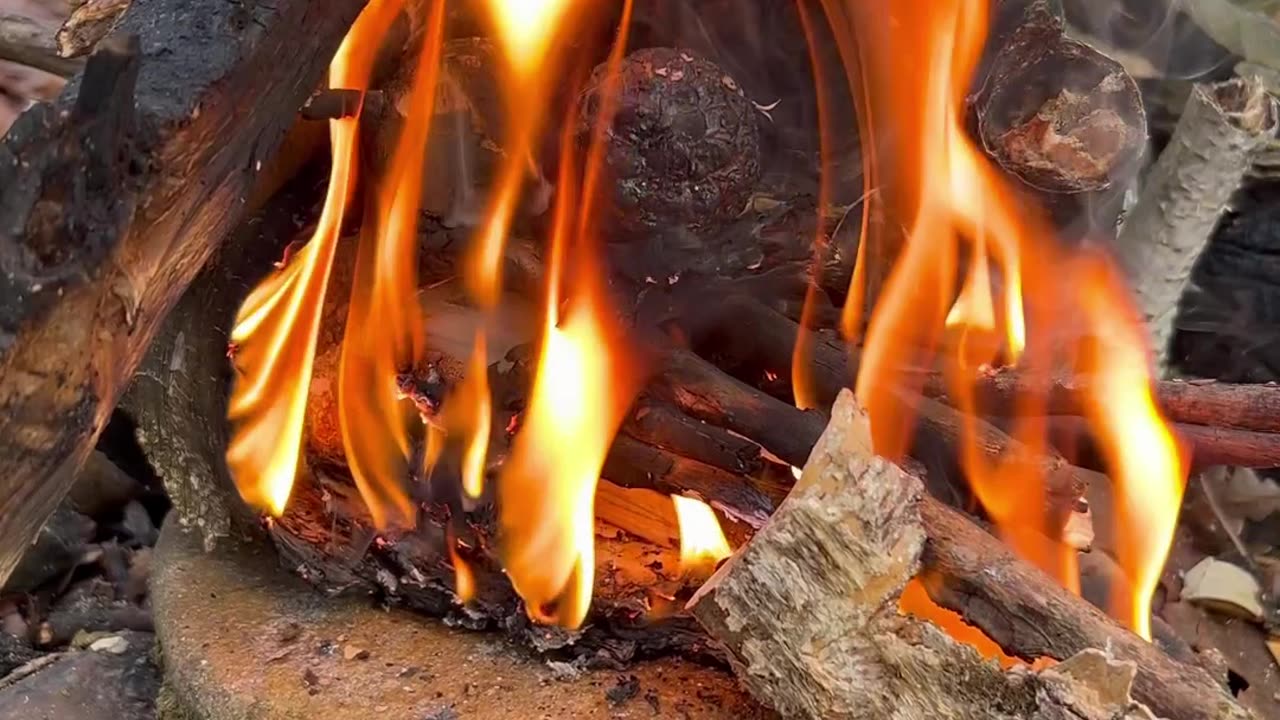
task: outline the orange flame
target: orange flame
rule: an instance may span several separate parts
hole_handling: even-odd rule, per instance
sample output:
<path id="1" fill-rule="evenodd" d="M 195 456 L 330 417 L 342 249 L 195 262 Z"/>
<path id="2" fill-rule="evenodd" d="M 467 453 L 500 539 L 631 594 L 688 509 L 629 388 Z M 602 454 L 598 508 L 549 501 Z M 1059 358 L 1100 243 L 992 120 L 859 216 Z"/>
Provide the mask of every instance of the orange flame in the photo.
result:
<path id="1" fill-rule="evenodd" d="M 732 551 L 720 525 L 719 520 L 710 506 L 699 500 L 679 495 L 671 495 L 680 533 L 680 555 L 681 567 L 687 572 L 703 572 L 725 558 L 731 555 Z"/>
<path id="2" fill-rule="evenodd" d="M 880 163 L 872 150 L 867 176 L 881 185 L 866 197 L 859 267 L 864 266 L 864 247 L 899 247 L 896 260 L 876 297 L 856 385 L 857 395 L 870 414 L 876 451 L 896 460 L 907 452 L 914 420 L 901 402 L 904 385 L 917 381 L 900 370 L 941 360 L 953 397 L 963 412 L 961 460 L 975 495 L 1013 549 L 1075 590 L 1079 586 L 1074 553 L 1060 540 L 1064 519 L 1046 511 L 1044 454 L 1048 449 L 1042 394 L 1019 397 L 1012 437 L 1022 449 L 993 459 L 981 441 L 974 418 L 979 414 L 973 380 L 985 364 L 1016 363 L 1034 377 L 1047 376 L 1057 354 L 1076 355 L 1080 341 L 1055 337 L 1056 326 L 1085 308 L 1086 336 L 1100 339 L 1088 344 L 1087 360 L 1100 379 L 1090 400 L 1091 419 L 1107 447 L 1121 497 L 1123 566 L 1135 582 L 1120 618 L 1148 638 L 1147 608 L 1172 537 L 1184 470 L 1165 424 L 1153 403 L 1144 337 L 1122 284 L 1083 269 L 1087 282 L 1063 272 L 1073 266 L 1071 256 L 1054 241 L 1052 228 L 1019 197 L 966 134 L 964 123 L 965 96 L 985 42 L 988 3 L 964 0 L 888 3 L 825 2 L 837 39 L 856 31 L 858 55 L 842 46 L 843 62 L 864 81 L 859 121 L 867 149 L 876 147 L 875 129 L 894 128 L 892 163 Z M 865 270 L 850 289 L 850 304 L 861 303 Z M 846 305 L 845 332 L 852 337 L 856 322 Z M 889 221 L 873 227 L 868 220 L 873 212 Z M 1024 296 L 1024 284 L 1035 288 L 1035 295 Z M 900 236 L 892 227 L 905 220 Z"/>
<path id="3" fill-rule="evenodd" d="M 306 400 L 315 356 L 322 305 L 346 207 L 355 185 L 358 117 L 330 121 L 333 162 L 327 195 L 315 234 L 283 270 L 265 279 L 250 295 L 239 309 L 231 335 L 238 377 L 232 389 L 228 414 L 233 429 L 226 456 L 228 467 L 245 502 L 278 516 L 284 513 L 299 461 Z M 401 8 L 402 0 L 373 0 L 359 16 L 339 48 L 329 70 L 330 87 L 362 90 L 366 88 L 379 42 Z"/>
<path id="4" fill-rule="evenodd" d="M 422 189 L 422 163 L 434 112 L 410 113 L 399 138 L 386 176 L 380 179 L 373 213 L 366 214 L 355 266 L 350 305 L 340 358 L 338 391 L 339 417 L 347 463 L 378 528 L 392 523 L 412 527 L 417 509 L 402 485 L 408 474 L 411 445 L 408 431 L 411 414 L 407 403 L 400 400 L 395 380 L 399 369 L 411 366 L 423 351 L 423 320 L 417 300 L 417 217 Z M 444 2 L 435 2 L 408 101 L 408 107 L 430 108 L 435 97 L 443 35 Z"/>
<path id="5" fill-rule="evenodd" d="M 608 61 L 604 101 L 588 149 L 580 199 L 575 197 L 572 118 L 566 119 L 549 261 L 544 330 L 537 373 L 524 422 L 498 483 L 499 520 L 504 534 L 504 566 L 533 619 L 577 628 L 586 617 L 592 593 L 594 577 L 594 495 L 599 473 L 614 435 L 635 392 L 635 373 L 626 365 L 608 306 L 592 224 L 606 132 L 614 112 L 619 68 L 629 26 L 631 2 L 624 4 L 621 28 Z M 560 305 L 566 262 L 570 262 L 567 308 L 561 317 Z"/>

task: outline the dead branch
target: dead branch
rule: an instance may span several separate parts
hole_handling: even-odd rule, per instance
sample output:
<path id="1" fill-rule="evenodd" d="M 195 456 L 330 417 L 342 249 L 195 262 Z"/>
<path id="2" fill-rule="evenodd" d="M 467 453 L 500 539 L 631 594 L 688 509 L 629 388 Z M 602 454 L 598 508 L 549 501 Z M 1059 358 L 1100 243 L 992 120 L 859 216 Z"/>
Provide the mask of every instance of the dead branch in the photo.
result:
<path id="1" fill-rule="evenodd" d="M 1195 86 L 1171 140 L 1151 170 L 1138 202 L 1127 217 L 1116 245 L 1117 258 L 1129 277 L 1142 317 L 1146 320 L 1159 366 L 1165 367 L 1174 315 L 1193 266 L 1250 164 L 1251 152 L 1277 132 L 1277 106 L 1259 79 L 1237 78 L 1220 84 Z"/>
<path id="2" fill-rule="evenodd" d="M 1280 433 L 1280 384 L 1237 384 L 1192 380 L 1163 380 L 1155 382 L 1153 388 L 1157 402 L 1169 419 L 1182 424 L 1248 430 L 1260 433 Z M 1082 415 L 1085 411 L 1083 399 L 1090 390 L 1091 377 L 1082 374 L 1041 378 L 1026 376 L 1010 367 L 983 374 L 973 380 L 978 404 L 993 415 L 1011 415 L 1017 397 L 1038 396 L 1044 399 L 1047 412 L 1057 415 Z M 929 372 L 922 379 L 923 392 L 928 396 L 945 401 L 949 391 L 940 373 Z"/>
<path id="3" fill-rule="evenodd" d="M 44 24 L 38 19 L 9 12 L 0 13 L 0 60 L 6 60 L 62 76 L 70 76 L 83 67 L 83 61 L 60 57 L 55 42 L 56 24 Z"/>

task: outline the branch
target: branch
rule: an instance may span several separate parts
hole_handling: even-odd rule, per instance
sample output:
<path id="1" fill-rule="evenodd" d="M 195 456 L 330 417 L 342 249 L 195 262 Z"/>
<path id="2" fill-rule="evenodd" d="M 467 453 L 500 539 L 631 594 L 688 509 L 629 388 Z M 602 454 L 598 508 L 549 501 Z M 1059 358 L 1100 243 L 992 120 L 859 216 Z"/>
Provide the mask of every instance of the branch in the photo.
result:
<path id="1" fill-rule="evenodd" d="M 1118 259 L 1130 278 L 1140 312 L 1147 323 L 1159 367 L 1168 363 L 1168 346 L 1178 302 L 1188 282 L 1193 265 L 1209 241 L 1214 228 L 1249 167 L 1251 153 L 1277 131 L 1277 106 L 1258 79 L 1236 79 L 1214 85 L 1195 85 L 1171 141 L 1151 170 L 1140 198 L 1126 220 L 1116 244 Z"/>

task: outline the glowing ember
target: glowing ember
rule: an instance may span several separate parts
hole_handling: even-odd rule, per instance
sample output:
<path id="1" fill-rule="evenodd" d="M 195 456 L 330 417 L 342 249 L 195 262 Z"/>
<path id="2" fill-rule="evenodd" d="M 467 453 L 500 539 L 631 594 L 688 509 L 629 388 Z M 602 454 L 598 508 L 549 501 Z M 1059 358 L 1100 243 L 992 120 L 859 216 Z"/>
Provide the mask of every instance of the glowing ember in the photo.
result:
<path id="1" fill-rule="evenodd" d="M 900 368 L 942 363 L 953 397 L 964 412 L 962 462 L 973 491 L 1006 540 L 1021 554 L 1074 590 L 1078 584 L 1074 552 L 1060 541 L 1064 519 L 1046 513 L 1044 465 L 1036 460 L 1048 449 L 1041 396 L 1020 397 L 1011 434 L 1024 450 L 993 459 L 980 442 L 973 418 L 978 416 L 973 381 L 985 366 L 1015 363 L 1032 376 L 1046 377 L 1055 364 L 1083 352 L 1099 380 L 1089 400 L 1094 427 L 1106 447 L 1120 494 L 1121 563 L 1133 582 L 1118 617 L 1149 638 L 1148 607 L 1176 522 L 1184 470 L 1167 429 L 1151 399 L 1147 351 L 1124 287 L 1104 272 L 1066 272 L 1076 264 L 1055 242 L 1051 228 L 1010 188 L 964 131 L 964 100 L 986 36 L 988 3 L 945 0 L 927 3 L 824 3 L 838 39 L 856 31 L 859 53 L 842 53 L 851 71 L 860 71 L 864 86 L 860 125 L 868 139 L 880 128 L 895 128 L 892 158 L 871 156 L 868 177 L 880 185 L 865 203 L 863 247 L 901 247 L 895 265 L 876 297 L 857 380 L 857 395 L 870 414 L 876 451 L 896 460 L 907 452 L 914 420 L 904 409 L 901 392 L 914 390 Z M 1064 339 L 1063 318 L 1075 320 L 1083 307 L 1085 328 Z M 875 211 L 891 221 L 872 228 L 867 219 Z M 850 290 L 851 304 L 860 297 L 861 279 Z M 853 334 L 856 324 L 846 308 L 846 332 Z M 1032 297 L 1023 294 L 1023 284 L 1036 289 Z M 929 602 L 922 592 L 916 606 Z"/>
<path id="2" fill-rule="evenodd" d="M 700 572 L 713 567 L 718 562 L 731 555 L 732 551 L 723 533 L 719 521 L 711 507 L 702 501 L 679 495 L 671 495 L 679 526 L 681 567 L 687 572 Z"/>

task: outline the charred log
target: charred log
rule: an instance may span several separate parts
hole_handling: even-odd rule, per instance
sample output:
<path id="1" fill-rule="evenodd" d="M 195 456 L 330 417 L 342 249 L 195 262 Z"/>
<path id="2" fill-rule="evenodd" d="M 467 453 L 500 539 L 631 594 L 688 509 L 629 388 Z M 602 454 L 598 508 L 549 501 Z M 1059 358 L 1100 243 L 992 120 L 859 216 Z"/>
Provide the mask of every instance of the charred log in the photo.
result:
<path id="1" fill-rule="evenodd" d="M 18 553 L 68 488 L 165 315 L 235 223 L 258 170 L 272 158 L 296 112 L 318 80 L 361 3 L 313 4 L 288 0 L 264 7 L 227 3 L 211 7 L 182 0 L 163 0 L 133 8 L 121 22 L 118 41 L 102 46 L 56 106 L 38 106 L 18 120 L 0 148 L 0 186 L 6 189 L 0 213 L 6 268 L 1 304 L 0 457 L 4 458 L 0 502 L 0 577 L 7 576 Z"/>

